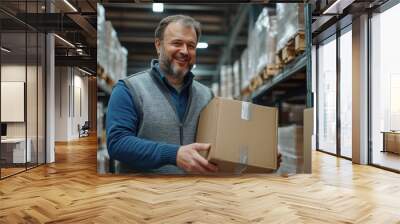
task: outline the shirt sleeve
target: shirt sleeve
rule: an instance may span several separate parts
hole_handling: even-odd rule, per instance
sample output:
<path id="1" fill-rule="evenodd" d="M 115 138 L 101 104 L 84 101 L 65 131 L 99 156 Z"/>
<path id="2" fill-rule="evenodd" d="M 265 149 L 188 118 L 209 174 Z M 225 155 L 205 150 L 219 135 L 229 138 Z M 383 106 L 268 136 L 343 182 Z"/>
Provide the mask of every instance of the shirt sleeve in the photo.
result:
<path id="1" fill-rule="evenodd" d="M 134 169 L 140 170 L 153 169 L 169 164 L 176 165 L 176 158 L 179 145 L 161 143 L 147 140 L 137 137 L 139 118 L 137 109 L 130 91 L 123 81 L 119 81 L 115 86 L 110 97 L 106 117 L 107 148 L 111 159 L 115 159 L 128 165 Z"/>

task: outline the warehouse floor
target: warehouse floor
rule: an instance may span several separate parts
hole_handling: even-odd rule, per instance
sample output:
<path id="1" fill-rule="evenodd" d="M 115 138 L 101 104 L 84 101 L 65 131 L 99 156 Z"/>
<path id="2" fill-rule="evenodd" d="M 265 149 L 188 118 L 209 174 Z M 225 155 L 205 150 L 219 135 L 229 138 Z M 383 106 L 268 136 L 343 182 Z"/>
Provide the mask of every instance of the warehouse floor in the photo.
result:
<path id="1" fill-rule="evenodd" d="M 380 165 L 391 168 L 391 169 L 400 170 L 400 155 L 394 153 L 388 152 L 375 151 L 373 155 L 373 157 L 374 163 Z"/>
<path id="2" fill-rule="evenodd" d="M 400 200 L 393 200 L 400 197 L 400 179 L 398 174 L 367 166 L 354 165 L 349 161 L 318 152 L 313 152 L 313 175 L 298 174 L 287 178 L 272 174 L 268 175 L 245 175 L 238 177 L 192 177 L 98 176 L 96 172 L 96 160 L 97 142 L 94 136 L 65 144 L 57 144 L 56 153 L 56 163 L 43 166 L 0 181 L 0 223 L 45 222 L 60 222 L 79 223 L 87 221 L 105 223 L 185 223 L 247 223 L 251 222 L 268 223 L 276 222 L 283 223 L 334 223 L 341 222 L 398 223 L 400 219 Z"/>

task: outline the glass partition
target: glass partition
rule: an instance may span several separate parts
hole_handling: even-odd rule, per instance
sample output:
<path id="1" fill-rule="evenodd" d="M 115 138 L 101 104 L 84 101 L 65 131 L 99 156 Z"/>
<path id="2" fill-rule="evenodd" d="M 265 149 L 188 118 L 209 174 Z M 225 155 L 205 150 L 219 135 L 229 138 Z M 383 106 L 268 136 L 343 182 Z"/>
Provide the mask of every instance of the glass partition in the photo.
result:
<path id="1" fill-rule="evenodd" d="M 336 88 L 336 36 L 333 36 L 326 41 L 320 44 L 317 51 L 318 55 L 318 99 L 318 134 L 317 132 L 318 140 L 318 150 L 325 151 L 331 153 L 336 154 L 336 97 L 337 93 Z"/>
<path id="2" fill-rule="evenodd" d="M 352 35 L 351 26 L 349 26 L 343 33 L 340 37 L 340 154 L 345 157 L 352 158 Z"/>
<path id="3" fill-rule="evenodd" d="M 0 4 L 2 11 L 0 11 L 0 39 L 1 55 L 0 60 L 1 104 L 0 109 L 1 127 L 0 162 L 0 178 L 4 178 L 41 164 L 45 163 L 45 63 L 46 57 L 45 46 L 46 42 L 44 34 L 20 20 L 28 13 L 40 13 L 44 12 L 44 1 L 1 1 Z"/>
<path id="4" fill-rule="evenodd" d="M 400 38 L 400 33 L 399 29 L 394 29 L 400 20 L 400 3 L 379 14 L 375 14 L 371 19 L 371 69 L 371 105 L 370 110 L 372 151 L 371 159 L 372 164 L 400 171 L 400 102 L 399 98 L 400 92 L 400 65 L 398 61 L 398 53 L 400 49 L 398 42 Z"/>

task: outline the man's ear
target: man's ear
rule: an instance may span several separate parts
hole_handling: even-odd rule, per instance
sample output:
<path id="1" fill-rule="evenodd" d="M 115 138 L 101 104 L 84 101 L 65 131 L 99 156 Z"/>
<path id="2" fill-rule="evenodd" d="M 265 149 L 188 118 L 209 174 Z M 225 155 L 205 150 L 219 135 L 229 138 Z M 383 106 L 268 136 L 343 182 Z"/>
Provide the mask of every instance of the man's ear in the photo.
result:
<path id="1" fill-rule="evenodd" d="M 161 40 L 157 38 L 156 40 L 155 38 L 155 45 L 157 53 L 157 55 L 161 55 L 160 54 Z"/>

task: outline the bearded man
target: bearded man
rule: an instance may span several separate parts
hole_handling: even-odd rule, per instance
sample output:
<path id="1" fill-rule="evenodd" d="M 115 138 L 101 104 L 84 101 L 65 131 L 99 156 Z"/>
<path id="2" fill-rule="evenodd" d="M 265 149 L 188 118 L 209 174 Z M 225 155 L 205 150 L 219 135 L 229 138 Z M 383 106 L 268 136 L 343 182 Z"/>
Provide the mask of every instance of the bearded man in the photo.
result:
<path id="1" fill-rule="evenodd" d="M 196 60 L 196 47 L 201 34 L 200 23 L 188 16 L 180 15 L 174 15 L 162 19 L 155 30 L 155 45 L 159 60 L 152 59 L 150 69 L 134 74 L 118 82 L 114 88 L 110 97 L 106 121 L 107 143 L 107 148 L 111 159 L 120 161 L 121 167 L 121 172 L 128 172 L 133 171 L 172 174 L 199 173 L 211 173 L 217 171 L 217 167 L 202 157 L 198 152 L 209 150 L 211 144 L 201 143 L 194 143 L 198 120 L 200 113 L 213 97 L 212 91 L 207 87 L 194 80 L 191 70 Z"/>

